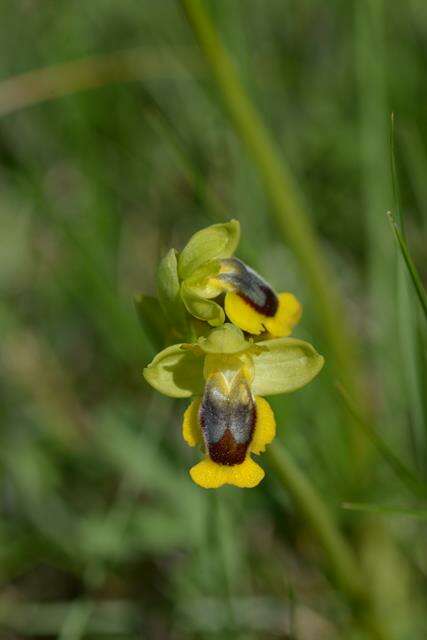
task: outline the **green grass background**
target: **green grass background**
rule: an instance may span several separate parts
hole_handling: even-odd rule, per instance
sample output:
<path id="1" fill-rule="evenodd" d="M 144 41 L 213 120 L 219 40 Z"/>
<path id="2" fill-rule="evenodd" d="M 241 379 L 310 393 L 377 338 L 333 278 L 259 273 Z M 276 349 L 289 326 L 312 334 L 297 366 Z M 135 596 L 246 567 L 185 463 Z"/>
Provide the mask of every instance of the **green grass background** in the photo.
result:
<path id="1" fill-rule="evenodd" d="M 295 178 L 297 188 L 346 309 L 335 314 L 338 334 L 344 324 L 356 359 L 349 364 L 357 380 L 356 411 L 376 432 L 374 447 L 358 421 L 351 418 L 335 383 L 343 382 L 302 264 L 291 241 L 281 232 L 256 167 L 222 105 L 221 95 L 179 3 L 169 0 L 91 0 L 88 4 L 57 0 L 0 0 L 0 632 L 2 638 L 274 639 L 315 640 L 378 638 L 337 583 L 313 529 L 266 457 L 260 459 L 268 474 L 260 487 L 247 492 L 228 487 L 212 494 L 192 485 L 187 470 L 198 456 L 181 441 L 180 422 L 186 403 L 161 397 L 145 384 L 141 371 L 159 348 L 149 326 L 140 327 L 133 305 L 134 292 L 154 293 L 156 263 L 171 245 L 179 249 L 197 228 L 236 216 L 244 234 L 238 255 L 253 264 L 279 290 L 290 290 L 302 300 L 305 312 L 295 335 L 311 342 L 327 358 L 323 373 L 308 387 L 291 396 L 273 398 L 280 439 L 318 492 L 355 552 L 375 614 L 384 628 L 382 638 L 411 640 L 427 638 L 427 523 L 403 513 L 359 512 L 342 509 L 345 501 L 411 509 L 425 508 L 426 490 L 414 491 L 390 465 L 385 445 L 423 482 L 427 481 L 426 326 L 385 214 L 389 209 L 400 215 L 414 262 L 425 276 L 427 253 L 427 6 L 422 0 L 345 2 L 310 0 L 221 0 L 202 2 L 236 65 L 239 77 Z M 395 113 L 394 142 L 401 204 L 394 197 L 391 176 L 390 112 Z M 23 73 L 61 64 L 44 75 Z"/>

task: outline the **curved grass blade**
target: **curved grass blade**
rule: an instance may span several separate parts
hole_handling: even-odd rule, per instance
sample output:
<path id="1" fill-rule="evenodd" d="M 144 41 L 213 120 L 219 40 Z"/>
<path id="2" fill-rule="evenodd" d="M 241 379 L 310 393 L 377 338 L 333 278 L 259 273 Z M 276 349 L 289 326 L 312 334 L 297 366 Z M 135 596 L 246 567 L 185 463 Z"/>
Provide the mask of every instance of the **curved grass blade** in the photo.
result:
<path id="1" fill-rule="evenodd" d="M 372 425 L 367 422 L 361 415 L 347 392 L 341 384 L 337 383 L 336 386 L 347 409 L 352 416 L 355 422 L 361 426 L 367 436 L 403 484 L 414 494 L 421 497 L 427 497 L 427 487 L 399 458 L 377 432 Z"/>
<path id="2" fill-rule="evenodd" d="M 406 242 L 392 213 L 389 211 L 387 214 L 392 229 L 396 239 L 402 256 L 406 265 L 424 314 L 424 315 L 427 320 L 427 294 L 415 265 L 410 255 Z"/>
<path id="3" fill-rule="evenodd" d="M 390 153 L 391 175 L 393 195 L 396 211 L 398 221 L 400 226 L 403 227 L 403 218 L 402 220 L 400 201 L 401 203 L 397 169 L 395 151 L 395 119 L 393 111 L 390 118 Z"/>
<path id="4" fill-rule="evenodd" d="M 36 69 L 0 80 L 0 117 L 6 116 L 20 110 L 41 103 L 58 99 L 64 96 L 113 84 L 146 80 L 167 74 L 174 78 L 186 77 L 187 73 L 177 60 L 171 57 L 163 64 L 160 59 L 157 51 L 149 51 L 144 47 L 136 47 L 128 50 L 90 56 Z M 193 66 L 185 51 L 181 51 L 186 63 Z"/>

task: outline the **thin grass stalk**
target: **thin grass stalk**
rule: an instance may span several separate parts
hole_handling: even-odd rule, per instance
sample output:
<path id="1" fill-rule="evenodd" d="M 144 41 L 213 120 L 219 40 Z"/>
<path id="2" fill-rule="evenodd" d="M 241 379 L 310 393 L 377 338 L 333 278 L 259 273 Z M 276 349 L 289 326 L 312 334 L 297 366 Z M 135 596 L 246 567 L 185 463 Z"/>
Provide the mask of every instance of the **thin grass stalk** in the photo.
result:
<path id="1" fill-rule="evenodd" d="M 268 458 L 281 484 L 291 493 L 299 511 L 315 532 L 324 550 L 337 583 L 343 591 L 350 595 L 354 599 L 361 599 L 363 592 L 363 579 L 361 575 L 352 549 L 335 525 L 334 521 L 325 504 L 308 479 L 298 467 L 287 450 L 280 443 L 276 442 L 267 449 Z"/>
<path id="2" fill-rule="evenodd" d="M 6 116 L 22 109 L 41 103 L 79 92 L 101 87 L 111 84 L 140 81 L 164 76 L 174 77 L 187 75 L 182 65 L 171 57 L 159 60 L 158 52 L 154 52 L 144 47 L 138 47 L 133 49 L 105 54 L 101 54 L 32 70 L 0 81 L 0 117 Z M 186 51 L 181 53 L 186 59 Z M 192 64 L 189 59 L 185 64 Z"/>
<path id="3" fill-rule="evenodd" d="M 366 580 L 353 550 L 336 525 L 332 515 L 319 494 L 309 480 L 298 467 L 287 450 L 277 441 L 268 448 L 267 455 L 278 479 L 285 489 L 290 492 L 300 513 L 310 526 L 322 547 L 337 585 L 347 597 L 352 605 L 355 617 L 369 633 L 371 638 L 378 640 L 389 640 L 389 635 L 382 622 L 375 614 L 369 591 L 366 586 Z"/>
<path id="4" fill-rule="evenodd" d="M 351 387 L 355 387 L 356 356 L 354 346 L 354 338 L 345 326 L 345 315 L 339 291 L 312 227 L 309 215 L 305 208 L 294 177 L 277 149 L 269 132 L 245 92 L 233 63 L 221 42 L 200 0 L 180 0 L 186 15 L 204 53 L 220 90 L 224 104 L 229 113 L 236 129 L 259 171 L 272 206 L 270 211 L 283 239 L 290 244 L 298 259 L 301 271 L 309 286 L 323 332 L 333 356 L 337 369 Z"/>
<path id="5" fill-rule="evenodd" d="M 379 453 L 400 480 L 411 493 L 421 498 L 426 498 L 427 494 L 427 485 L 420 479 L 404 464 L 387 443 L 377 432 L 373 425 L 367 422 L 358 409 L 352 399 L 342 385 L 337 383 L 336 386 L 348 411 L 373 444 Z"/>
<path id="6" fill-rule="evenodd" d="M 419 470 L 425 470 L 425 427 L 427 423 L 423 401 L 423 375 L 419 356 L 421 349 L 417 308 L 412 289 L 413 285 L 427 319 L 427 296 L 409 252 L 405 232 L 405 218 L 402 210 L 395 149 L 395 120 L 393 112 L 391 118 L 390 138 L 391 158 L 391 170 L 396 221 L 390 212 L 387 214 L 401 254 L 396 256 L 397 283 L 396 292 L 396 304 L 398 311 L 398 328 L 401 347 L 401 355 L 406 393 L 409 419 L 408 430 L 410 434 L 413 456 Z"/>
<path id="7" fill-rule="evenodd" d="M 387 212 L 388 218 L 399 248 L 407 268 L 407 270 L 413 285 L 425 317 L 427 319 L 427 295 L 416 267 L 409 252 L 406 242 L 400 229 L 391 212 Z"/>

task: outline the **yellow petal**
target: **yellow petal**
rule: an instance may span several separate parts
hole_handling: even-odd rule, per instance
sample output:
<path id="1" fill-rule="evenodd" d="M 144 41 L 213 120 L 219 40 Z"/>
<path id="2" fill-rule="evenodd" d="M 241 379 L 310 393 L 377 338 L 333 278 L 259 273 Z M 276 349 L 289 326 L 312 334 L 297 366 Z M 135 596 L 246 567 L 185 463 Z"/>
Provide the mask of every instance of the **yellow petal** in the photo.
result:
<path id="1" fill-rule="evenodd" d="M 231 322 L 245 331 L 257 335 L 264 331 L 264 324 L 265 317 L 257 311 L 241 297 L 236 293 L 228 292 L 225 296 L 224 305 L 225 311 Z"/>
<path id="2" fill-rule="evenodd" d="M 265 474 L 262 468 L 248 456 L 242 464 L 230 466 L 226 466 L 218 464 L 206 457 L 206 458 L 194 466 L 190 470 L 190 475 L 195 483 L 204 488 L 217 488 L 225 484 L 233 485 L 242 488 L 251 488 L 256 486 L 263 478 Z"/>
<path id="3" fill-rule="evenodd" d="M 200 399 L 194 399 L 184 412 L 182 428 L 182 434 L 185 441 L 189 446 L 193 447 L 202 442 L 203 439 L 199 422 L 198 415 L 200 403 Z"/>
<path id="4" fill-rule="evenodd" d="M 289 335 L 292 331 L 294 327 L 300 320 L 302 313 L 302 306 L 293 294 L 287 292 L 278 294 L 279 306 L 274 318 L 264 318 L 263 323 L 267 331 L 274 337 L 284 337 Z"/>
<path id="5" fill-rule="evenodd" d="M 270 333 L 272 337 L 282 337 L 287 336 L 291 333 L 293 328 L 300 320 L 302 313 L 302 306 L 293 294 L 287 292 L 278 294 L 279 306 L 277 312 L 272 318 L 264 315 L 255 309 L 244 299 L 237 293 L 228 292 L 225 297 L 224 306 L 227 315 L 231 322 L 243 330 L 253 334 L 258 335 L 266 330 Z"/>
<path id="6" fill-rule="evenodd" d="M 265 451 L 266 445 L 272 442 L 276 433 L 276 426 L 274 414 L 268 402 L 263 398 L 258 396 L 256 399 L 256 405 L 257 415 L 254 433 L 250 448 L 253 453 L 258 454 Z"/>

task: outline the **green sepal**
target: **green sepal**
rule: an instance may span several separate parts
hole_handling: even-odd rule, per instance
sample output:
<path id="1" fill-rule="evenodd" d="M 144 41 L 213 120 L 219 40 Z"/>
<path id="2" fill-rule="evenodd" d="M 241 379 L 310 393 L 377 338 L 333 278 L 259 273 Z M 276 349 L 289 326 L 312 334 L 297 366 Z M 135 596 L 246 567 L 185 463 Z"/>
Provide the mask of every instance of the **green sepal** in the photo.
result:
<path id="1" fill-rule="evenodd" d="M 178 271 L 180 279 L 183 280 L 190 276 L 202 265 L 212 260 L 230 257 L 234 252 L 239 242 L 240 236 L 240 223 L 236 220 L 230 220 L 229 222 L 212 225 L 195 233 L 191 238 L 180 254 L 178 260 Z"/>
<path id="2" fill-rule="evenodd" d="M 212 326 L 218 326 L 224 323 L 225 317 L 224 311 L 221 306 L 212 300 L 204 298 L 197 294 L 191 286 L 188 286 L 186 281 L 184 281 L 181 286 L 181 296 L 184 304 L 188 312 L 193 316 L 201 320 L 207 321 Z"/>
<path id="3" fill-rule="evenodd" d="M 190 277 L 185 279 L 185 284 L 186 288 L 190 289 L 198 296 L 209 299 L 216 297 L 225 289 L 216 282 L 216 277 L 220 272 L 221 265 L 219 260 L 212 260 L 212 261 L 205 263 L 194 271 Z"/>
<path id="4" fill-rule="evenodd" d="M 147 382 L 158 391 L 169 397 L 182 398 L 202 394 L 204 385 L 203 370 L 203 357 L 201 357 L 202 352 L 194 348 L 190 345 L 181 344 L 177 344 L 169 347 L 158 353 L 149 365 L 144 369 L 143 374 Z"/>
<path id="5" fill-rule="evenodd" d="M 153 296 L 149 296 L 142 294 L 134 295 L 134 303 L 141 326 L 148 339 L 156 350 L 160 349 L 165 345 L 169 330 L 167 321 L 158 299 Z"/>
<path id="6" fill-rule="evenodd" d="M 293 392 L 307 384 L 322 370 L 324 358 L 318 354 L 312 345 L 302 340 L 291 338 L 281 338 L 258 342 L 257 346 L 262 350 L 253 354 L 254 378 L 252 385 L 253 394 L 262 396 Z"/>
<path id="7" fill-rule="evenodd" d="M 157 289 L 160 304 L 167 319 L 170 325 L 174 327 L 179 335 L 186 336 L 188 333 L 188 320 L 187 313 L 180 294 L 180 285 L 178 277 L 176 251 L 172 248 L 162 259 L 159 264 L 157 272 Z"/>
<path id="8" fill-rule="evenodd" d="M 203 351 L 207 353 L 220 354 L 230 354 L 239 353 L 248 349 L 253 345 L 245 340 L 243 332 L 237 327 L 229 323 L 226 323 L 221 326 L 214 329 L 205 337 L 199 338 L 198 344 Z"/>

